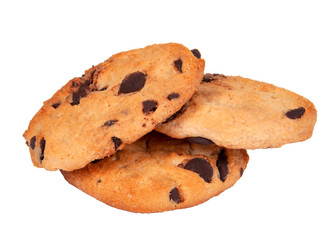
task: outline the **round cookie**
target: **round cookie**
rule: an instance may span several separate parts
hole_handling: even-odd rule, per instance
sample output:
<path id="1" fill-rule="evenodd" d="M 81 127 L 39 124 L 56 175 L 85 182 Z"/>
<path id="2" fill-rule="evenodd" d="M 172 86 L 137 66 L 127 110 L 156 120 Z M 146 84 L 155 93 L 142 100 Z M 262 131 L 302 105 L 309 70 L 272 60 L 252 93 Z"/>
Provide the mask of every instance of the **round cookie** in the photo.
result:
<path id="1" fill-rule="evenodd" d="M 104 62 L 87 70 L 83 76 L 72 79 L 48 100 L 32 119 L 24 135 L 30 150 L 32 160 L 35 166 L 51 170 L 61 169 L 70 170 L 81 168 L 93 160 L 110 155 L 123 148 L 124 144 L 130 144 L 152 130 L 160 123 L 177 111 L 193 95 L 203 76 L 204 60 L 197 57 L 188 49 L 182 45 L 173 43 L 152 45 L 144 48 L 120 53 L 114 55 Z"/>
<path id="2" fill-rule="evenodd" d="M 204 202 L 231 187 L 241 177 L 249 159 L 246 150 L 233 150 L 221 148 L 215 145 L 201 145 L 178 139 L 173 139 L 158 133 L 152 132 L 132 144 L 127 146 L 113 155 L 93 162 L 81 169 L 73 171 L 61 171 L 65 179 L 71 184 L 93 197 L 113 207 L 133 212 L 159 212 L 190 207 Z"/>
<path id="3" fill-rule="evenodd" d="M 270 84 L 256 81 L 246 78 L 230 76 L 226 76 L 219 74 L 205 74 L 202 82 L 194 96 L 174 115 L 166 120 L 166 122 L 158 126 L 155 130 L 168 135 L 174 138 L 187 138 L 191 141 L 199 142 L 208 141 L 227 148 L 238 149 L 273 148 L 279 147 L 287 143 L 302 141 L 311 137 L 317 116 L 316 110 L 313 104 L 305 98 L 287 90 Z"/>

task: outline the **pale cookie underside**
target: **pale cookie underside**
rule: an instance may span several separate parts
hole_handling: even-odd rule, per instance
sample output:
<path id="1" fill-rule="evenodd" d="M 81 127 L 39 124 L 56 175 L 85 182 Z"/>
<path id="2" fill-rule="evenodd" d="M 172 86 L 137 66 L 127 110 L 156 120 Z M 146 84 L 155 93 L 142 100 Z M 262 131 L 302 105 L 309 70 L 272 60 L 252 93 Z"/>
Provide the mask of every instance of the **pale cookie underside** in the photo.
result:
<path id="1" fill-rule="evenodd" d="M 226 76 L 219 74 L 205 74 L 202 82 L 195 94 L 186 104 L 182 109 L 181 113 L 156 128 L 156 130 L 175 138 L 200 137 L 205 138 L 212 141 L 216 144 L 227 148 L 238 149 L 272 148 L 281 146 L 287 143 L 302 141 L 311 137 L 316 120 L 317 114 L 316 110 L 313 104 L 305 98 L 285 89 L 277 87 L 273 85 L 240 77 Z"/>
<path id="2" fill-rule="evenodd" d="M 134 212 L 159 212 L 190 207 L 204 202 L 222 192 L 233 185 L 242 175 L 247 165 L 248 156 L 245 150 L 233 150 L 221 148 L 214 145 L 201 145 L 182 140 L 174 139 L 152 132 L 139 140 L 123 149 L 110 157 L 95 161 L 82 169 L 76 170 L 71 172 L 61 171 L 68 182 L 91 196 L 111 206 L 121 209 Z"/>
<path id="3" fill-rule="evenodd" d="M 138 49 L 120 53 L 86 71 L 82 77 L 72 79 L 49 99 L 32 119 L 24 136 L 29 146 L 32 159 L 35 166 L 51 170 L 61 169 L 70 170 L 81 168 L 93 160 L 110 155 L 149 132 L 157 125 L 173 114 L 193 95 L 203 76 L 204 60 L 198 58 L 187 48 L 179 44 L 170 43 L 153 45 L 142 49 Z"/>

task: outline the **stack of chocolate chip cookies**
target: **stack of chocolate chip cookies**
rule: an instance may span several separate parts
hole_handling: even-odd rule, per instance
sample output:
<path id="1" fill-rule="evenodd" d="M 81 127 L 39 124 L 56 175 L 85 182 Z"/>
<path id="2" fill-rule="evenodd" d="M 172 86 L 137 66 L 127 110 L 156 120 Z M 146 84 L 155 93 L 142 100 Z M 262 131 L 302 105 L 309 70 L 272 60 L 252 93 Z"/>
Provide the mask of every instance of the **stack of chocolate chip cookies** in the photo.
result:
<path id="1" fill-rule="evenodd" d="M 194 206 L 204 202 L 234 185 L 246 168 L 249 159 L 245 149 L 276 148 L 288 143 L 303 141 L 311 137 L 317 116 L 316 108 L 309 100 L 285 89 L 269 84 L 240 77 L 227 76 L 220 74 L 204 74 L 204 62 L 199 51 L 195 49 L 191 51 L 180 44 L 170 43 L 150 45 L 144 48 L 119 53 L 114 55 L 104 62 L 92 67 L 81 76 L 71 80 L 53 95 L 34 116 L 24 134 L 34 165 L 49 170 L 60 170 L 68 182 L 93 197 L 111 206 L 133 212 L 159 212 Z"/>

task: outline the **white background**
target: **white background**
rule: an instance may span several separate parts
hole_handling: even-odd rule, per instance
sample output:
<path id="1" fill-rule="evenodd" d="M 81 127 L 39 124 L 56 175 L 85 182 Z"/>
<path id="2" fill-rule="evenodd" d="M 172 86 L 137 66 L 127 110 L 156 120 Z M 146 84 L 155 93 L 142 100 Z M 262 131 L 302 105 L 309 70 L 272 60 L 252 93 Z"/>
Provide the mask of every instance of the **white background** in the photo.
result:
<path id="1" fill-rule="evenodd" d="M 1 156 L 0 239 L 310 239 L 326 239 L 325 227 L 326 217 L 325 176 L 326 172 L 325 141 L 325 92 L 326 42 L 325 33 L 326 11 L 322 1 L 192 1 L 68 1 L 31 1 L 1 1 L 0 6 L 1 114 Z M 32 117 L 51 95 L 73 77 L 82 75 L 85 69 L 106 59 L 115 53 L 152 44 L 178 41 L 191 49 L 198 48 L 206 62 L 206 72 L 241 76 L 271 83 L 288 89 L 306 97 L 314 103 L 318 111 L 318 118 L 313 137 L 305 142 L 290 144 L 277 149 L 249 151 L 250 162 L 242 178 L 234 187 L 201 205 L 187 209 L 155 214 L 136 214 L 115 209 L 97 201 L 66 183 L 59 172 L 50 172 L 33 167 L 22 135 Z"/>

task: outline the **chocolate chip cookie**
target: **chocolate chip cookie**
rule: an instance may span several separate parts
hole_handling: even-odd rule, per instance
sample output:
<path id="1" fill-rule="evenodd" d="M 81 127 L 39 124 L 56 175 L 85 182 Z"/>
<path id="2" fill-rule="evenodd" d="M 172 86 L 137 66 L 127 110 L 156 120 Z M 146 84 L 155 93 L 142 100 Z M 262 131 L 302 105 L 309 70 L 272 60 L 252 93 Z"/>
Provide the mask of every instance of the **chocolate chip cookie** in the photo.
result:
<path id="1" fill-rule="evenodd" d="M 204 60 L 199 58 L 195 54 L 182 45 L 173 43 L 152 45 L 144 48 L 115 54 L 107 60 L 87 70 L 84 75 L 71 80 L 51 97 L 36 114 L 31 121 L 24 135 L 30 150 L 32 160 L 35 166 L 51 170 L 61 169 L 70 170 L 81 168 L 93 160 L 108 156 L 123 148 L 124 144 L 130 144 L 152 130 L 156 126 L 177 111 L 193 94 L 200 83 L 203 76 L 204 66 Z"/>
<path id="2" fill-rule="evenodd" d="M 173 139 L 158 133 L 152 132 L 136 142 L 125 147 L 113 155 L 100 160 L 96 160 L 81 169 L 73 171 L 61 171 L 66 180 L 71 184 L 93 197 L 107 204 L 120 209 L 135 212 L 159 212 L 190 207 L 204 202 L 235 184 L 242 175 L 247 166 L 248 156 L 245 150 L 232 150 L 219 147 L 213 144 L 207 145 L 192 143 L 186 140 Z"/>
<path id="3" fill-rule="evenodd" d="M 175 138 L 187 138 L 193 142 L 200 142 L 206 144 L 214 143 L 227 148 L 238 149 L 273 148 L 279 147 L 287 143 L 291 143 L 305 140 L 311 137 L 316 120 L 317 114 L 315 107 L 309 100 L 290 91 L 273 85 L 241 77 L 227 76 L 220 74 L 205 74 L 201 84 L 193 97 L 175 114 L 167 119 L 166 122 L 157 127 L 156 130 Z"/>

